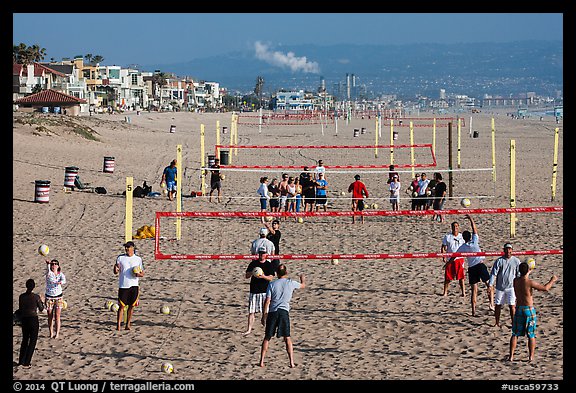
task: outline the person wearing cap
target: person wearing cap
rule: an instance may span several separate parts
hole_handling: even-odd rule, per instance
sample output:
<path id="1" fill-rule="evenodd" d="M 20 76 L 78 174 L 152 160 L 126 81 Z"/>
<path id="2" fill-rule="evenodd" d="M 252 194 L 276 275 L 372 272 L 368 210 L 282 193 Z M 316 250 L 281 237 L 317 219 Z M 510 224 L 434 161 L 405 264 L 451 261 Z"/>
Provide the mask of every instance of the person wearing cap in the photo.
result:
<path id="1" fill-rule="evenodd" d="M 360 179 L 361 178 L 359 174 L 354 176 L 355 181 L 349 185 L 348 192 L 352 192 L 352 212 L 360 211 L 360 212 L 364 210 L 364 197 L 368 198 L 369 194 L 367 189 L 365 185 Z M 352 223 L 355 224 L 355 214 L 352 217 Z M 361 217 L 361 223 L 365 223 L 363 214 Z"/>
<path id="2" fill-rule="evenodd" d="M 258 257 L 250 262 L 245 272 L 245 278 L 250 278 L 250 289 L 248 301 L 248 328 L 242 335 L 247 335 L 251 333 L 255 318 L 255 314 L 258 312 L 262 313 L 265 300 L 266 292 L 269 282 L 273 280 L 275 275 L 273 267 L 271 262 L 268 258 L 267 248 L 264 246 L 257 247 L 257 253 Z M 257 277 L 253 275 L 253 270 L 257 267 L 261 267 L 263 274 Z"/>
<path id="3" fill-rule="evenodd" d="M 168 199 L 173 201 L 177 190 L 176 184 L 177 180 L 177 160 L 173 159 L 169 166 L 165 167 L 162 176 L 160 184 L 162 185 L 165 184 L 168 192 Z"/>
<path id="4" fill-rule="evenodd" d="M 518 258 L 512 255 L 513 246 L 509 243 L 505 243 L 503 247 L 504 255 L 498 258 L 494 263 L 491 270 L 489 284 L 491 287 L 495 287 L 494 299 L 495 307 L 494 313 L 495 317 L 495 322 L 494 326 L 500 327 L 500 319 L 501 309 L 504 304 L 509 306 L 511 322 L 513 322 L 516 300 L 513 283 L 514 279 L 519 276 L 518 268 L 521 262 Z"/>
<path id="5" fill-rule="evenodd" d="M 328 183 L 323 172 L 317 174 L 318 178 L 315 181 L 316 191 L 315 200 L 316 212 L 318 212 L 319 207 L 322 206 L 325 213 L 327 210 L 327 193 Z"/>
<path id="6" fill-rule="evenodd" d="M 390 201 L 392 206 L 392 210 L 395 211 L 399 210 L 399 197 L 400 193 L 401 185 L 398 175 L 393 175 L 393 176 L 390 182 L 389 181 Z"/>
<path id="7" fill-rule="evenodd" d="M 273 255 L 275 251 L 274 243 L 267 239 L 267 236 L 269 232 L 266 227 L 259 228 L 259 238 L 255 239 L 251 243 L 250 251 L 252 255 L 258 255 L 258 249 L 263 246 L 265 247 L 268 254 Z"/>
<path id="8" fill-rule="evenodd" d="M 486 286 L 489 303 L 489 309 L 494 312 L 494 305 L 492 289 L 489 284 L 490 274 L 487 267 L 484 263 L 485 257 L 483 256 L 472 256 L 466 258 L 468 265 L 469 284 L 471 285 L 471 304 L 472 316 L 476 316 L 476 308 L 478 287 L 478 283 L 482 281 Z M 470 252 L 481 252 L 479 244 L 479 238 L 476 225 L 473 219 L 470 215 L 466 214 L 465 217 L 470 221 L 472 232 L 468 231 L 463 231 L 462 236 L 465 242 L 455 251 L 459 253 Z M 456 257 L 452 256 L 448 262 L 452 263 Z"/>
<path id="9" fill-rule="evenodd" d="M 125 253 L 119 255 L 113 268 L 114 275 L 119 275 L 119 280 L 118 301 L 119 309 L 117 313 L 117 330 L 121 330 L 122 320 L 125 307 L 128 307 L 127 311 L 127 315 L 125 323 L 125 330 L 131 330 L 131 321 L 134 307 L 138 304 L 139 298 L 139 278 L 144 276 L 144 270 L 142 258 L 135 254 L 135 245 L 133 241 L 129 241 L 124 244 Z M 139 267 L 139 272 L 134 272 L 134 267 Z"/>

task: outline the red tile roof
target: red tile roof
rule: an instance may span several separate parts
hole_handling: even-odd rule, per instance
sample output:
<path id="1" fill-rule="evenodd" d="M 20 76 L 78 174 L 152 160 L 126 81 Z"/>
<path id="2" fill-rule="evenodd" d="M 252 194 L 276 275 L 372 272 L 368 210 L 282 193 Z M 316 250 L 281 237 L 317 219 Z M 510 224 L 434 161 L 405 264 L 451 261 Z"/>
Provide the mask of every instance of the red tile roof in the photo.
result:
<path id="1" fill-rule="evenodd" d="M 14 102 L 17 104 L 75 104 L 86 103 L 86 100 L 82 99 L 59 92 L 54 90 L 48 89 L 49 90 L 44 90 L 17 100 Z"/>

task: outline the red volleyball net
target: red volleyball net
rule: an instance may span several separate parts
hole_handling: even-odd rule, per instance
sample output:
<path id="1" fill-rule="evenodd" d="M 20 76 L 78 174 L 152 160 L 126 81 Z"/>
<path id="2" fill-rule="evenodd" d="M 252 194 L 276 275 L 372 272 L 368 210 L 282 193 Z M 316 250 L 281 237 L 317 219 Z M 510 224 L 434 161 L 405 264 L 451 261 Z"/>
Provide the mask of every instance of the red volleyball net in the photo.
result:
<path id="1" fill-rule="evenodd" d="M 408 216 L 412 222 L 403 221 L 402 225 L 413 225 L 418 234 L 424 224 L 433 225 L 430 221 L 423 222 L 419 216 L 429 216 L 438 213 L 445 215 L 522 213 L 526 214 L 563 212 L 563 207 L 546 207 L 491 208 L 411 211 L 413 210 L 395 211 L 371 210 L 359 212 L 345 211 L 315 212 L 283 212 L 279 213 L 263 212 L 156 212 L 155 223 L 155 242 L 154 253 L 155 259 L 194 260 L 239 260 L 254 259 L 249 250 L 251 241 L 258 237 L 258 229 L 264 226 L 259 220 L 276 218 L 281 221 L 282 232 L 290 235 L 288 240 L 282 239 L 281 255 L 273 255 L 275 259 L 299 260 L 336 259 L 366 259 L 437 258 L 455 256 L 501 256 L 503 251 L 487 251 L 476 253 L 451 253 L 403 251 L 402 247 L 412 247 L 415 239 L 411 237 L 404 239 L 394 230 L 386 232 L 391 240 L 381 240 L 379 235 L 364 236 L 357 225 L 350 225 L 350 216 L 363 216 L 367 219 L 362 229 L 375 225 L 373 233 L 378 233 L 398 223 L 394 216 Z M 563 249 L 546 249 L 546 245 L 555 240 L 557 244 L 561 244 L 562 239 L 553 226 L 542 222 L 541 227 L 531 227 L 547 240 L 540 245 L 535 240 L 529 244 L 542 249 L 522 250 L 515 248 L 514 255 L 548 255 L 563 254 Z M 176 222 L 180 218 L 181 237 L 176 239 Z M 437 248 L 438 238 L 429 246 Z M 353 239 L 344 243 L 342 239 Z M 289 253 L 284 252 L 286 248 L 290 249 Z"/>
<path id="2" fill-rule="evenodd" d="M 238 117 L 238 124 L 240 125 L 252 127 L 259 126 L 303 126 L 321 124 L 333 124 L 335 123 L 333 111 L 325 113 L 321 111 L 301 111 L 299 112 L 264 112 L 260 115 L 258 112 L 240 113 Z"/>
<path id="3" fill-rule="evenodd" d="M 326 169 L 376 169 L 389 168 L 389 152 L 393 149 L 395 160 L 395 168 L 429 168 L 437 166 L 436 158 L 431 144 L 425 143 L 424 144 L 374 145 L 319 145 L 315 146 L 299 145 L 215 145 L 215 152 L 217 156 L 219 151 L 229 149 L 230 153 L 234 148 L 241 151 L 234 158 L 235 165 L 221 165 L 221 169 L 301 169 L 305 166 L 310 166 L 310 162 L 315 162 L 319 159 L 323 159 Z M 274 149 L 278 151 L 278 164 L 272 165 L 261 165 L 262 157 L 260 149 Z M 340 162 L 343 158 L 348 162 L 354 162 L 357 164 L 345 165 L 330 165 L 329 156 L 338 155 Z M 412 165 L 412 154 L 415 156 Z M 375 157 L 378 149 L 378 157 Z"/>

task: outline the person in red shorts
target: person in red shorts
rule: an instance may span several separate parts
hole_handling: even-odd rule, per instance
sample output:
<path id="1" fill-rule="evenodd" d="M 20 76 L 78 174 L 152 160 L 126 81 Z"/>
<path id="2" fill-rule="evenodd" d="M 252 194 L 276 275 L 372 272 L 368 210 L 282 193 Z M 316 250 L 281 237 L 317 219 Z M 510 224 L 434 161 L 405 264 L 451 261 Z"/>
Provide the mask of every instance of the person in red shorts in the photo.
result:
<path id="1" fill-rule="evenodd" d="M 464 285 L 465 273 L 464 264 L 465 260 L 464 257 L 458 257 L 451 261 L 445 257 L 443 257 L 444 267 L 445 272 L 444 277 L 444 281 L 443 296 L 447 296 L 450 282 L 457 279 L 459 282 L 462 296 L 465 296 L 465 283 Z M 459 231 L 459 225 L 456 221 L 451 224 L 451 232 L 446 234 L 445 235 L 442 240 L 441 253 L 450 253 L 455 252 L 464 242 L 462 235 Z"/>

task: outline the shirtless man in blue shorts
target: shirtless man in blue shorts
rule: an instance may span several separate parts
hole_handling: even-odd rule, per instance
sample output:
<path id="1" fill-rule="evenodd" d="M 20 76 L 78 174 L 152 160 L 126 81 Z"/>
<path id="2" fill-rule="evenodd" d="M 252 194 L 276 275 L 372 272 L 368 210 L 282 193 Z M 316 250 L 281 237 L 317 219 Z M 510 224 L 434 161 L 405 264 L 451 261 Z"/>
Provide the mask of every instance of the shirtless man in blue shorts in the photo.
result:
<path id="1" fill-rule="evenodd" d="M 527 262 L 522 262 L 519 266 L 520 277 L 514 279 L 514 289 L 516 297 L 516 308 L 513 321 L 512 334 L 510 341 L 510 352 L 508 360 L 513 361 L 518 336 L 522 336 L 526 335 L 528 339 L 529 362 L 533 361 L 536 343 L 536 335 L 537 323 L 536 310 L 533 304 L 533 298 L 532 293 L 534 288 L 541 291 L 549 291 L 552 286 L 557 280 L 557 276 L 554 274 L 546 285 L 539 284 L 538 282 L 532 280 L 528 278 L 530 271 Z"/>

